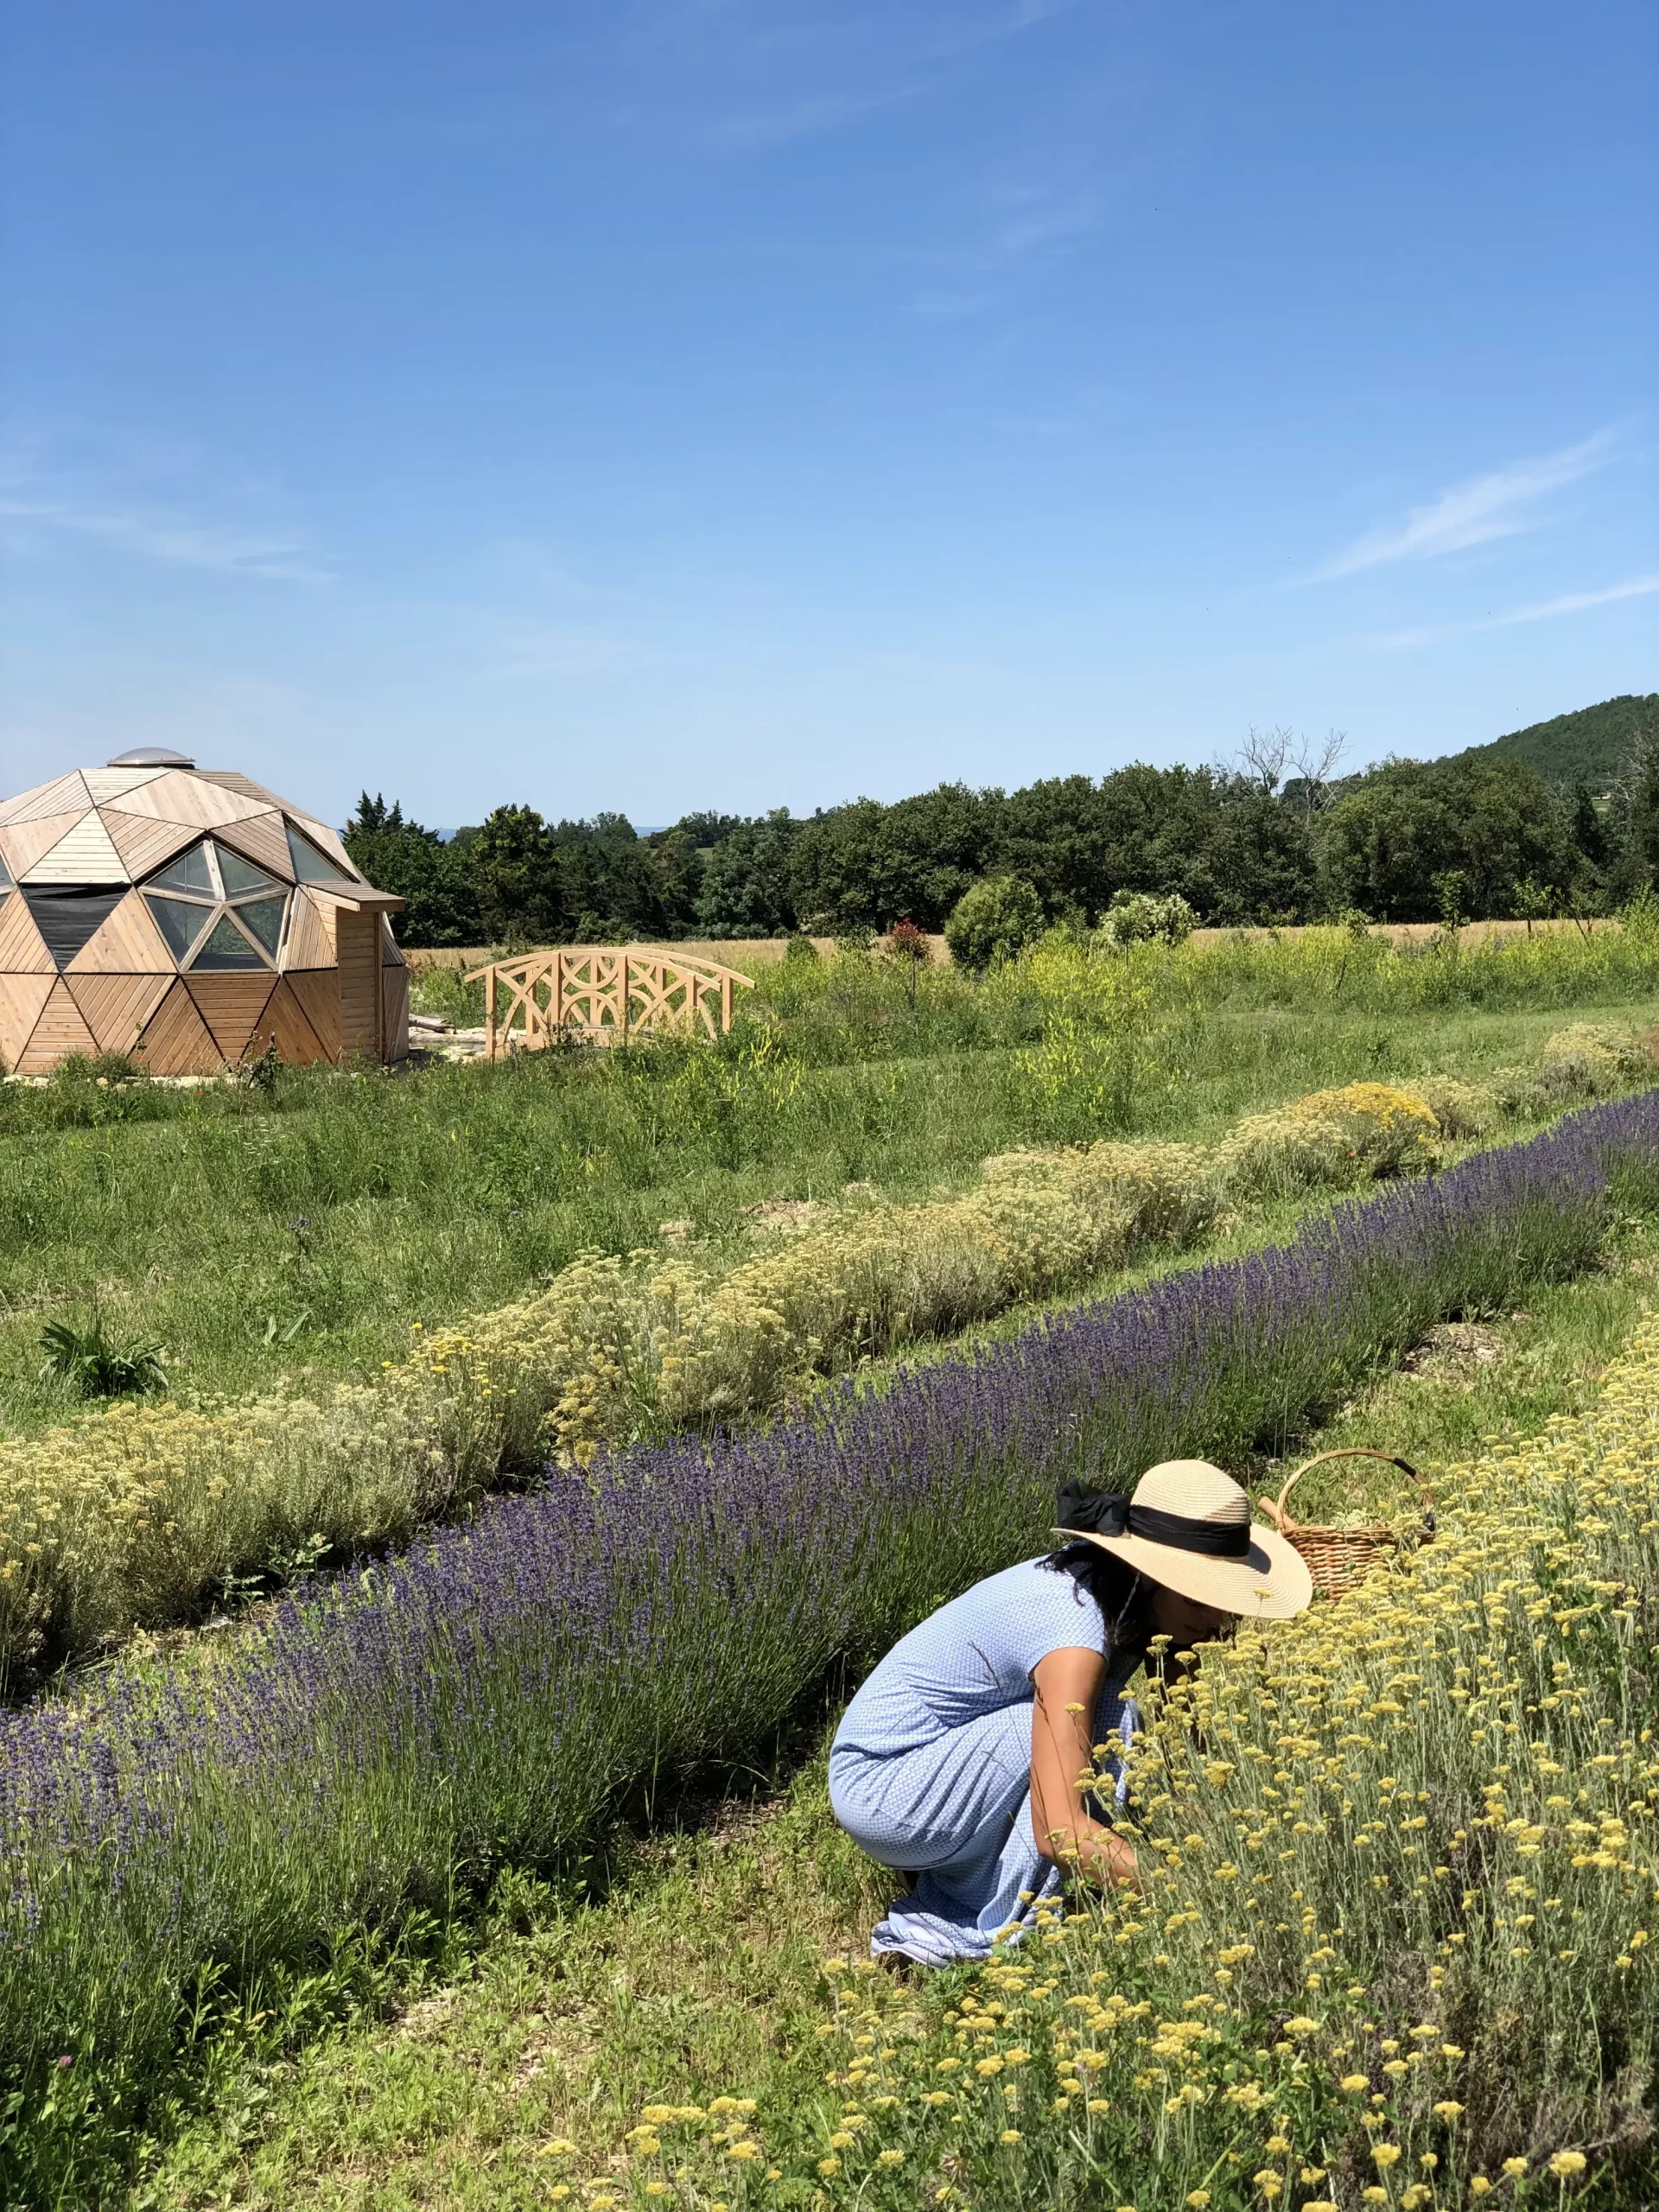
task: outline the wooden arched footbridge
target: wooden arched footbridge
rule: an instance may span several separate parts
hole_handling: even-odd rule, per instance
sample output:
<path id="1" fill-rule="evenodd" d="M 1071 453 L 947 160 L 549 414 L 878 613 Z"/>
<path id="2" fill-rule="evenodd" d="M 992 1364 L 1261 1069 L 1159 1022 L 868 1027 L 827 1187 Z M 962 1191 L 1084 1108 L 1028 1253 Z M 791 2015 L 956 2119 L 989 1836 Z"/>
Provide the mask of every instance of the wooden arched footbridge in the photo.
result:
<path id="1" fill-rule="evenodd" d="M 713 1037 L 730 1032 L 735 988 L 753 988 L 752 978 L 707 960 L 683 957 L 665 948 L 568 946 L 541 950 L 469 970 L 466 981 L 484 980 L 487 1058 L 569 1041 L 612 1046 L 653 1031 Z"/>

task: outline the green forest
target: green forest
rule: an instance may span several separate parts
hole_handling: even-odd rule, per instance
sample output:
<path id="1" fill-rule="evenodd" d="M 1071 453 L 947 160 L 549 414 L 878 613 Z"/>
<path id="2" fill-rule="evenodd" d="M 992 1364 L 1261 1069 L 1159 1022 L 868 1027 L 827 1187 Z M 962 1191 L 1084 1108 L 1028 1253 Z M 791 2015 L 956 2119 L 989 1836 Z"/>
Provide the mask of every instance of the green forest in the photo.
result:
<path id="1" fill-rule="evenodd" d="M 366 791 L 345 833 L 353 859 L 374 883 L 407 899 L 401 936 L 411 946 L 813 935 L 864 938 L 906 921 L 938 931 L 973 887 L 995 882 L 1013 912 L 1092 927 L 1125 893 L 1180 898 L 1200 925 L 1287 925 L 1348 915 L 1390 923 L 1606 913 L 1646 889 L 1659 862 L 1659 695 L 1620 697 L 1436 761 L 1391 759 L 1360 774 L 1338 777 L 1278 731 L 1253 739 L 1233 764 L 1211 767 L 1128 766 L 1096 779 L 1080 774 L 1040 780 L 1012 792 L 952 784 L 890 804 L 861 798 L 803 818 L 780 808 L 750 817 L 703 811 L 641 835 L 620 813 L 550 823 L 531 806 L 508 804 L 447 839 Z"/>

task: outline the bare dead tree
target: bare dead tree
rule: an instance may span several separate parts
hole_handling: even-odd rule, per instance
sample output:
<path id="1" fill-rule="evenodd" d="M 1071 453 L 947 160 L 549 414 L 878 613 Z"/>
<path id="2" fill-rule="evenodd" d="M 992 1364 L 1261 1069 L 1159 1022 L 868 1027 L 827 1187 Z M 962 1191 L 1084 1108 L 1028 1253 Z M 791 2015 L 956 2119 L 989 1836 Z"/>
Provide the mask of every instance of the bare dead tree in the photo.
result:
<path id="1" fill-rule="evenodd" d="M 1306 812 L 1309 815 L 1330 804 L 1330 782 L 1347 746 L 1346 732 L 1331 728 L 1321 740 L 1299 739 L 1287 755 L 1301 785 L 1301 797 Z"/>
<path id="2" fill-rule="evenodd" d="M 1236 771 L 1270 797 L 1276 792 L 1283 779 L 1287 760 L 1292 758 L 1296 740 L 1288 727 L 1278 726 L 1262 731 L 1252 724 L 1236 754 Z"/>

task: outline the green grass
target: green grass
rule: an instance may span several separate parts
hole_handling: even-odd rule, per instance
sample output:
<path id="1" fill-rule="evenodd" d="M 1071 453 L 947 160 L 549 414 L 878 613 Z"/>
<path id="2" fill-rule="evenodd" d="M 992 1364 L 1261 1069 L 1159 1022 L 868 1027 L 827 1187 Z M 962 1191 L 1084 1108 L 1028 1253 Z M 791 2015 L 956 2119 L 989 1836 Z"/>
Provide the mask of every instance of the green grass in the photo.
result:
<path id="1" fill-rule="evenodd" d="M 851 1181 L 899 1197 L 962 1187 L 987 1154 L 1020 1142 L 1071 1141 L 1104 1132 L 1088 1098 L 1038 1095 L 1014 1056 L 1041 1020 L 1012 992 L 992 1023 L 969 983 L 932 978 L 913 1028 L 902 990 L 879 972 L 838 979 L 834 968 L 792 978 L 766 1018 L 717 1052 L 669 1046 L 621 1054 L 550 1053 L 496 1067 L 438 1065 L 402 1074 L 290 1071 L 270 1102 L 248 1091 L 100 1090 L 86 1080 L 0 1095 L 0 1425 L 16 1434 L 61 1420 L 72 1406 L 67 1385 L 41 1373 L 42 1329 L 99 1318 L 115 1341 L 159 1342 L 175 1388 L 191 1395 L 239 1393 L 283 1378 L 363 1374 L 406 1353 L 412 1322 L 435 1323 L 512 1300 L 592 1247 L 618 1253 L 658 1243 L 664 1222 L 736 1244 L 748 1233 L 745 1209 L 767 1198 L 836 1196 Z M 1307 1090 L 1370 1075 L 1482 1074 L 1534 1059 L 1565 1011 L 1243 1007 L 1188 1001 L 1156 1008 L 1151 1052 L 1122 1120 L 1139 1135 L 1205 1138 L 1245 1113 Z M 1575 1004 L 1565 1012 L 1643 1027 L 1659 1019 L 1659 998 Z M 985 1027 L 973 1050 L 957 1040 L 958 999 Z"/>
<path id="2" fill-rule="evenodd" d="M 757 2096 L 774 2111 L 820 2090 L 821 1961 L 828 1952 L 860 1955 L 890 1880 L 851 1848 L 830 1819 L 823 1772 L 827 1727 L 815 1744 L 777 1743 L 711 1802 L 655 1805 L 650 1832 L 618 1840 L 577 1886 L 561 1889 L 506 1877 L 481 1919 L 368 1989 L 359 2013 L 293 2056 L 269 2021 L 220 2040 L 206 2104 L 153 2152 L 131 2207 L 474 2208 L 543 2205 L 556 2164 L 541 2153 L 550 2138 L 570 2138 L 588 2173 L 651 2101 L 703 2102 L 721 2092 Z M 1476 1339 L 1435 1332 L 1410 1369 L 1389 1374 L 1307 1443 L 1308 1452 L 1348 1441 L 1385 1441 L 1433 1473 L 1494 1433 L 1528 1433 L 1593 1402 L 1602 1368 L 1628 1338 L 1659 1276 L 1659 1221 L 1628 1221 L 1600 1268 L 1578 1281 L 1540 1288 L 1525 1314 L 1493 1317 Z M 296 2026 L 313 2026 L 324 1992 L 299 1999 Z"/>

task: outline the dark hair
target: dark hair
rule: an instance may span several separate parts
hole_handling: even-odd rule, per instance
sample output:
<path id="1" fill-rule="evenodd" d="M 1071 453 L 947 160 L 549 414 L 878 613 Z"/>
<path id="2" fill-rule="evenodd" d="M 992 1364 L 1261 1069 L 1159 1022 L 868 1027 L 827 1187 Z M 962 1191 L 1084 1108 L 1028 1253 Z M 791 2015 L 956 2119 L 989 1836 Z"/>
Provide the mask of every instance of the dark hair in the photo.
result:
<path id="1" fill-rule="evenodd" d="M 1115 1555 L 1084 1540 L 1077 1540 L 1045 1556 L 1039 1564 L 1052 1572 L 1071 1574 L 1081 1592 L 1097 1605 L 1106 1629 L 1109 1649 L 1115 1652 L 1145 1651 L 1150 1642 L 1152 1591 L 1141 1576 Z"/>

